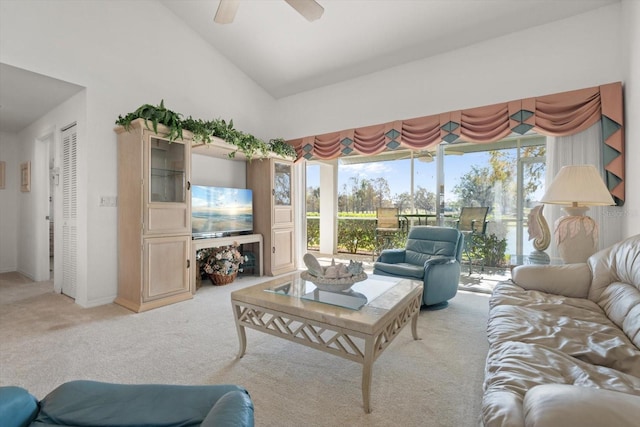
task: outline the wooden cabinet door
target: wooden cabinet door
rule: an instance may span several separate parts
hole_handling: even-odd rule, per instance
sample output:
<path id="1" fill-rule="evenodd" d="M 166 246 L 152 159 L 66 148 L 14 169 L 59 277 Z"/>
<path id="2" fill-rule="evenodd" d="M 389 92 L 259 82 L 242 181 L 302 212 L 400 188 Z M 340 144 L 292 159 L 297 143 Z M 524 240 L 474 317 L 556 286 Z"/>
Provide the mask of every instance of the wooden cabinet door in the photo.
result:
<path id="1" fill-rule="evenodd" d="M 293 228 L 285 228 L 281 229 L 275 229 L 272 231 L 271 264 L 271 274 L 276 275 L 291 271 L 294 269 L 294 232 Z"/>
<path id="2" fill-rule="evenodd" d="M 293 213 L 292 169 L 292 163 L 287 161 L 274 160 L 272 163 L 271 177 L 272 183 L 272 227 L 292 227 L 294 222 Z"/>
<path id="3" fill-rule="evenodd" d="M 176 236 L 172 237 L 161 237 L 147 238 L 143 240 L 143 303 L 155 300 L 188 293 L 190 298 L 189 269 L 189 261 L 191 242 L 190 236 Z"/>
<path id="4" fill-rule="evenodd" d="M 145 131 L 144 140 L 144 150 L 145 174 L 143 178 L 144 188 L 144 235 L 173 234 L 191 234 L 190 201 L 190 185 L 189 181 L 190 171 L 190 144 L 179 141 L 167 141 Z"/>

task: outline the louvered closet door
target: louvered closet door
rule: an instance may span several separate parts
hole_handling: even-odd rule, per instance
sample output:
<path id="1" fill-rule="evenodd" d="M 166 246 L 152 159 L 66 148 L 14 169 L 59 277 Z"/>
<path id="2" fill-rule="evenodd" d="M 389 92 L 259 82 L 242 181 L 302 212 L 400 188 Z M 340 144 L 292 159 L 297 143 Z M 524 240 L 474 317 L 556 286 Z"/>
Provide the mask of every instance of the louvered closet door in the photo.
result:
<path id="1" fill-rule="evenodd" d="M 72 298 L 76 298 L 77 280 L 77 169 L 77 132 L 76 125 L 67 128 L 62 131 L 62 200 L 63 220 L 62 275 L 62 292 Z"/>

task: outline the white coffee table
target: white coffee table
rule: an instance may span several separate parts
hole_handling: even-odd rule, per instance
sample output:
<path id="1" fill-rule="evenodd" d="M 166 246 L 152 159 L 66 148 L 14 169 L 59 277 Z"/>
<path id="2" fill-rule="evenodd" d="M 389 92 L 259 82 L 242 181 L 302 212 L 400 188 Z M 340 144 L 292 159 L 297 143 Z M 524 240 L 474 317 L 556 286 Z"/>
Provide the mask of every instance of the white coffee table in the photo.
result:
<path id="1" fill-rule="evenodd" d="M 421 305 L 423 288 L 421 282 L 384 276 L 371 275 L 364 281 L 354 285 L 351 292 L 333 294 L 318 290 L 313 284 L 300 278 L 299 273 L 295 273 L 232 292 L 231 298 L 240 345 L 237 357 L 241 358 L 246 352 L 246 337 L 245 328 L 251 328 L 363 364 L 362 383 L 363 404 L 365 412 L 371 412 L 370 401 L 371 380 L 373 363 L 410 320 L 413 338 L 418 341 L 417 321 Z M 340 305 L 361 305 L 360 309 L 346 308 Z M 363 296 L 367 300 L 358 302 Z"/>

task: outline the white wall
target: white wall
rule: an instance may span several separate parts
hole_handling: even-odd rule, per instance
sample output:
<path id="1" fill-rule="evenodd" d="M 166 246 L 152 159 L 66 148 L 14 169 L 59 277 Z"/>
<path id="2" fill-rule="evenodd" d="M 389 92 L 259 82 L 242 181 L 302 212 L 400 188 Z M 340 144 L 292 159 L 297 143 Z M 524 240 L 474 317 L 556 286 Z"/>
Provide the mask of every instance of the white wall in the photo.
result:
<path id="1" fill-rule="evenodd" d="M 237 188 L 246 188 L 246 162 L 219 158 L 203 155 L 193 154 L 191 160 L 191 183 L 194 185 L 203 185 L 224 187 Z"/>
<path id="2" fill-rule="evenodd" d="M 17 271 L 35 280 L 48 280 L 49 276 L 48 256 L 49 252 L 49 223 L 46 217 L 49 213 L 49 144 L 43 141 L 50 134 L 55 142 L 55 150 L 60 151 L 60 129 L 76 121 L 78 128 L 78 162 L 80 166 L 87 157 L 87 140 L 85 127 L 86 93 L 82 91 L 49 112 L 17 134 L 17 163 L 31 161 L 31 192 L 18 192 L 17 201 Z M 85 210 L 87 196 L 80 190 L 78 201 L 80 218 Z M 86 235 L 86 220 L 78 220 L 78 232 L 80 236 Z M 81 239 L 78 253 L 81 260 L 86 252 L 86 241 Z M 83 290 L 76 298 L 81 301 L 85 295 Z M 60 212 L 61 206 L 59 198 L 55 202 L 57 207 Z M 60 167 L 60 158 L 58 154 L 56 166 Z M 81 189 L 85 184 L 79 181 L 78 185 Z"/>
<path id="3" fill-rule="evenodd" d="M 86 232 L 83 236 L 86 261 L 80 266 L 79 296 L 75 301 L 84 306 L 100 304 L 113 299 L 117 289 L 116 210 L 99 207 L 100 196 L 117 195 L 116 137 L 112 129 L 119 114 L 125 114 L 145 103 L 158 104 L 163 98 L 168 109 L 199 118 L 233 118 L 236 127 L 261 138 L 273 137 L 271 121 L 266 113 L 273 110 L 274 100 L 251 80 L 208 45 L 172 13 L 157 2 L 145 0 L 125 2 L 101 1 L 81 2 L 64 0 L 49 2 L 24 0 L 0 3 L 0 62 L 68 81 L 86 87 L 86 136 L 83 140 L 83 157 L 79 172 L 79 180 L 83 185 Z"/>
<path id="4" fill-rule="evenodd" d="M 622 13 L 624 26 L 625 54 L 626 61 L 625 92 L 626 154 L 626 202 L 624 208 L 624 216 L 623 220 L 625 236 L 640 234 L 640 169 L 638 165 L 640 161 L 640 23 L 640 2 L 633 0 L 624 0 L 622 4 Z"/>
<path id="5" fill-rule="evenodd" d="M 594 86 L 623 80 L 627 104 L 627 178 L 624 236 L 639 233 L 640 227 L 640 168 L 630 168 L 631 164 L 640 162 L 640 128 L 635 117 L 640 117 L 640 78 L 639 1 L 626 0 L 621 4 L 615 4 L 573 17 L 508 35 L 434 57 L 403 65 L 349 81 L 281 99 L 278 114 L 283 120 L 279 133 L 288 139 L 468 108 Z M 623 15 L 627 25 L 622 27 Z"/>
<path id="6" fill-rule="evenodd" d="M 620 30 L 620 6 L 613 5 L 571 18 L 508 35 L 434 57 L 407 64 L 349 81 L 281 99 L 279 103 L 279 117 L 283 117 L 283 128 L 279 131 L 287 138 L 294 138 L 462 109 L 593 86 L 622 80 L 625 74 L 621 67 Z"/>
<path id="7" fill-rule="evenodd" d="M 19 188 L 18 136 L 12 133 L 0 132 L 0 161 L 5 161 L 5 188 L 0 190 L 0 273 L 13 271 L 17 271 L 17 230 L 16 226 L 17 220 L 17 211 L 16 206 Z"/>

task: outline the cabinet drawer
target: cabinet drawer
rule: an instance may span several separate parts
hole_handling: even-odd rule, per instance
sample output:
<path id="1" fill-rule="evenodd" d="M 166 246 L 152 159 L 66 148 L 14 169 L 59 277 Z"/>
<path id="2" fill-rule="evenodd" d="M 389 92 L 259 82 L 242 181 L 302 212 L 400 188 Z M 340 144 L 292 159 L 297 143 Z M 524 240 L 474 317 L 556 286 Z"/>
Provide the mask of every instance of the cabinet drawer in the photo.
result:
<path id="1" fill-rule="evenodd" d="M 159 207 L 149 206 L 145 223 L 145 233 L 154 234 L 165 233 L 191 233 L 190 219 L 188 216 L 188 210 L 183 206 L 178 206 L 174 208 L 168 207 L 164 204 Z"/>
<path id="2" fill-rule="evenodd" d="M 273 214 L 273 226 L 292 226 L 294 218 L 293 217 L 293 210 L 289 207 L 275 207 Z"/>

